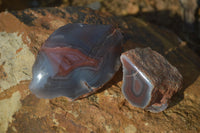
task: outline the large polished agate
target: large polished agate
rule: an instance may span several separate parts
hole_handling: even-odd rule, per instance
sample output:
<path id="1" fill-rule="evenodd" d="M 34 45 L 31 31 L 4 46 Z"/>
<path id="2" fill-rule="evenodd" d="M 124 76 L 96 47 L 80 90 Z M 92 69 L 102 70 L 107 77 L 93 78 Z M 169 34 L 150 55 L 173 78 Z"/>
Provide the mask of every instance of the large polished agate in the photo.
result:
<path id="1" fill-rule="evenodd" d="M 84 24 L 76 23 L 74 24 L 68 24 L 58 29 L 49 37 L 41 48 L 38 54 L 35 62 L 32 69 L 33 77 L 32 81 L 29 87 L 31 91 L 39 98 L 52 98 L 61 96 L 65 96 L 73 100 L 82 97 L 86 96 L 94 92 L 100 88 L 111 79 L 118 70 L 120 66 L 120 62 L 121 46 L 122 36 L 120 32 L 111 25 L 102 25 Z"/>
<path id="2" fill-rule="evenodd" d="M 123 80 L 122 91 L 126 99 L 134 106 L 139 107 L 152 112 L 160 112 L 166 109 L 171 98 L 175 93 L 181 89 L 182 77 L 181 75 L 176 68 L 171 65 L 165 58 L 155 51 L 154 51 L 149 48 L 139 49 L 141 48 L 136 48 L 123 53 L 120 58 L 123 66 Z"/>

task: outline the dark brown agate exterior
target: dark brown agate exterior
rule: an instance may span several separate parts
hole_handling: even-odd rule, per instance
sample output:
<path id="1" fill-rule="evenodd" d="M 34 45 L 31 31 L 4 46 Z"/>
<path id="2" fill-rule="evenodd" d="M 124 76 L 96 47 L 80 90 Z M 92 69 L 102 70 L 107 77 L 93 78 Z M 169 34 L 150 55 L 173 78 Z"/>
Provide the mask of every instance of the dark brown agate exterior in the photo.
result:
<path id="1" fill-rule="evenodd" d="M 141 48 L 136 48 L 123 53 L 120 58 L 123 65 L 123 82 L 122 91 L 125 96 L 126 99 L 133 105 L 137 107 L 139 107 L 152 112 L 160 112 L 166 109 L 169 101 L 174 94 L 181 89 L 182 79 L 182 77 L 178 70 L 174 67 L 162 56 L 158 53 L 154 51 L 149 48 L 139 49 Z"/>
<path id="2" fill-rule="evenodd" d="M 122 40 L 122 35 L 116 28 L 111 25 L 102 25 L 74 23 L 75 24 L 68 24 L 56 30 L 46 41 L 42 47 L 33 66 L 33 79 L 29 87 L 32 92 L 39 98 L 52 98 L 61 96 L 65 96 L 73 100 L 82 97 L 86 96 L 94 92 L 99 89 L 112 78 L 120 66 L 120 59 Z"/>

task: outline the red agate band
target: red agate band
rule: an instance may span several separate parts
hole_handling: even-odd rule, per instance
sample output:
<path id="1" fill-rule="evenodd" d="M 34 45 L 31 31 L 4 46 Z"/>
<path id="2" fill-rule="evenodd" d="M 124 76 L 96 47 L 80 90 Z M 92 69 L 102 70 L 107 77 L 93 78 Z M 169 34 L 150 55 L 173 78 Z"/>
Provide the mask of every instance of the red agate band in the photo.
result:
<path id="1" fill-rule="evenodd" d="M 45 53 L 49 59 L 51 61 L 55 71 L 56 69 L 57 71 L 56 77 L 57 76 L 65 76 L 75 69 L 79 67 L 84 67 L 84 66 L 97 68 L 98 67 L 99 61 L 91 58 L 87 56 L 77 49 L 70 48 L 66 47 L 56 47 L 52 48 L 44 47 L 41 50 L 41 52 L 45 52 Z"/>

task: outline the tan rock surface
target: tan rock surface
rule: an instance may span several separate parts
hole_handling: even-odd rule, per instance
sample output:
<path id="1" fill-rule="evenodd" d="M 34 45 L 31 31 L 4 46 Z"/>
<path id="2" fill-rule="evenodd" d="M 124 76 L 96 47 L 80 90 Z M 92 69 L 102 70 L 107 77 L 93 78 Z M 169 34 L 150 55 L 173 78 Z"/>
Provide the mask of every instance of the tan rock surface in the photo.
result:
<path id="1" fill-rule="evenodd" d="M 93 132 L 97 133 L 108 132 L 112 133 L 147 132 L 168 132 L 195 133 L 200 132 L 200 99 L 199 101 L 200 93 L 200 58 L 196 55 L 188 48 L 186 43 L 182 41 L 175 35 L 169 31 L 149 24 L 132 17 L 124 19 L 115 19 L 115 22 L 118 22 L 125 36 L 125 40 L 124 49 L 127 50 L 131 48 L 148 46 L 157 51 L 164 56 L 174 65 L 179 69 L 184 78 L 184 83 L 182 91 L 175 96 L 169 108 L 162 113 L 154 114 L 132 106 L 125 99 L 121 92 L 122 76 L 121 69 L 116 75 L 113 80 L 104 86 L 100 91 L 93 95 L 83 99 L 72 102 L 69 102 L 66 97 L 61 97 L 50 100 L 40 99 L 36 98 L 28 89 L 29 79 L 22 78 L 17 85 L 12 85 L 7 89 L 1 89 L 0 98 L 0 118 L 7 119 L 0 123 L 0 128 L 8 123 L 7 129 L 1 131 L 11 133 L 15 132 L 22 133 L 42 133 L 46 132 L 51 133 L 57 132 L 60 133 L 71 132 Z M 27 47 L 26 52 L 31 51 L 35 56 L 38 50 L 46 39 L 55 29 L 68 23 L 82 22 L 83 23 L 109 23 L 114 21 L 109 17 L 92 11 L 87 9 L 77 8 L 47 8 L 45 9 L 30 9 L 17 12 L 4 12 L 0 13 L 0 33 L 11 34 L 18 33 L 18 37 L 21 37 L 23 41 L 19 46 Z M 8 76 L 1 76 L 9 74 L 4 66 L 0 63 L 0 80 L 6 80 Z M 4 111 L 5 103 L 10 111 Z M 23 59 L 20 63 L 27 63 Z M 12 104 L 7 105 L 8 101 Z M 0 57 L 2 57 L 2 51 Z M 12 112 L 8 115 L 6 114 Z"/>

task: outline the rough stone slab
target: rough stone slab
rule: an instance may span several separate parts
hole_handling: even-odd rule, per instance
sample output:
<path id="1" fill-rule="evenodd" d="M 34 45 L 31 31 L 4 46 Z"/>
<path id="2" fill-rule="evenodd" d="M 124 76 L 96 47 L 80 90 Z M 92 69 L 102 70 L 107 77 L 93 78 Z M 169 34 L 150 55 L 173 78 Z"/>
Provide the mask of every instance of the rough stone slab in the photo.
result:
<path id="1" fill-rule="evenodd" d="M 89 97 L 73 102 L 69 102 L 65 97 L 61 97 L 50 100 L 38 99 L 33 95 L 30 92 L 28 88 L 29 81 L 22 81 L 17 85 L 11 87 L 0 94 L 0 101 L 11 98 L 15 92 L 19 91 L 21 96 L 20 100 L 22 107 L 11 117 L 13 118 L 8 125 L 7 132 L 34 132 L 41 133 L 46 132 L 50 133 L 61 132 L 118 132 L 154 132 L 176 132 L 187 133 L 189 132 L 196 133 L 200 132 L 200 126 L 199 122 L 200 114 L 200 95 L 199 91 L 200 87 L 200 59 L 196 54 L 187 47 L 186 43 L 182 41 L 174 34 L 166 30 L 151 25 L 133 17 L 131 17 L 124 19 L 118 19 L 114 22 L 119 22 L 121 29 L 125 35 L 125 39 L 124 49 L 127 50 L 139 47 L 150 47 L 161 54 L 173 65 L 178 68 L 184 79 L 183 88 L 181 92 L 174 96 L 170 105 L 169 108 L 161 113 L 154 114 L 135 107 L 134 107 L 126 101 L 121 91 L 122 80 L 122 72 L 120 71 L 117 73 L 113 80 L 103 87 L 101 91 Z M 98 13 L 88 9 L 68 7 L 70 8 L 57 8 L 31 9 L 15 12 L 4 12 L 0 13 L 0 31 L 3 32 L 15 33 L 13 32 L 23 33 L 22 38 L 23 42 L 28 46 L 30 51 L 34 54 L 37 54 L 38 50 L 51 33 L 57 28 L 70 22 L 103 23 L 105 18 L 111 19 L 112 18 L 101 14 L 99 19 L 97 15 Z M 27 41 L 27 36 L 31 40 Z M 0 113 L 1 117 L 5 114 Z"/>

